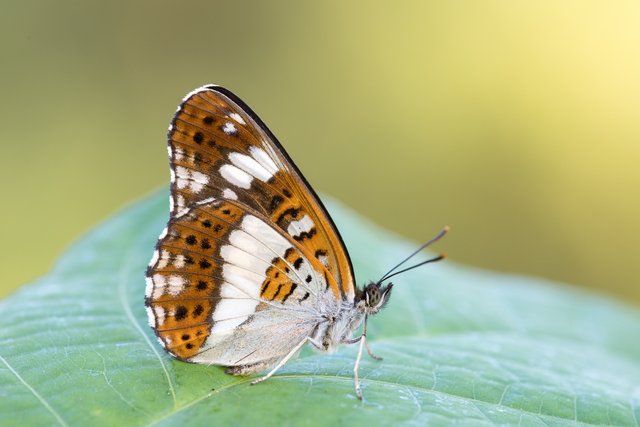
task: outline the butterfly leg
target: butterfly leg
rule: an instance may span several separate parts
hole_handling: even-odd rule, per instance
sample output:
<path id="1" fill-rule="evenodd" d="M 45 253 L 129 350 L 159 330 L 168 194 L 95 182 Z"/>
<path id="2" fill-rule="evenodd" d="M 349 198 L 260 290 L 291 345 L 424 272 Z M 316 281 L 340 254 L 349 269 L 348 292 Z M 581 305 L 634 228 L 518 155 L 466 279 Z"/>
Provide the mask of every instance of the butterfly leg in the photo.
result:
<path id="1" fill-rule="evenodd" d="M 378 356 L 374 354 L 373 353 L 368 344 L 368 342 L 365 342 L 365 348 L 366 348 L 369 355 L 369 356 L 378 361 L 382 361 L 383 357 Z M 352 344 L 360 342 L 363 337 L 362 335 L 356 338 L 342 341 L 342 343 L 347 344 Z"/>
<path id="2" fill-rule="evenodd" d="M 365 326 L 364 333 L 357 338 L 341 341 L 345 344 L 354 344 L 358 342 L 367 336 L 367 331 Z M 369 346 L 369 343 L 365 341 L 364 346 L 371 357 L 376 360 L 384 360 L 384 358 L 375 355 Z"/>
<path id="3" fill-rule="evenodd" d="M 362 395 L 359 378 L 359 367 L 362 356 L 363 350 L 366 346 L 368 352 L 370 356 L 377 360 L 382 360 L 377 356 L 373 355 L 366 342 L 367 326 L 368 316 L 365 314 L 363 325 L 363 330 L 362 334 L 359 338 L 360 344 L 355 364 L 353 369 L 356 395 L 359 400 L 362 400 Z"/>
<path id="4" fill-rule="evenodd" d="M 255 385 L 266 380 L 272 376 L 290 360 L 307 342 L 313 342 L 313 339 L 311 337 L 307 337 L 299 343 L 266 375 L 251 382 L 251 385 Z"/>
<path id="5" fill-rule="evenodd" d="M 360 344 L 358 353 L 355 364 L 353 369 L 354 375 L 355 390 L 357 398 L 362 401 L 362 395 L 359 378 L 359 365 L 361 360 L 363 348 L 366 341 L 366 335 L 363 334 L 360 338 Z"/>
<path id="6" fill-rule="evenodd" d="M 378 356 L 374 354 L 373 353 L 369 346 L 367 342 L 365 342 L 365 346 L 368 353 L 370 357 L 372 357 L 374 360 L 381 361 L 383 360 L 383 357 Z"/>

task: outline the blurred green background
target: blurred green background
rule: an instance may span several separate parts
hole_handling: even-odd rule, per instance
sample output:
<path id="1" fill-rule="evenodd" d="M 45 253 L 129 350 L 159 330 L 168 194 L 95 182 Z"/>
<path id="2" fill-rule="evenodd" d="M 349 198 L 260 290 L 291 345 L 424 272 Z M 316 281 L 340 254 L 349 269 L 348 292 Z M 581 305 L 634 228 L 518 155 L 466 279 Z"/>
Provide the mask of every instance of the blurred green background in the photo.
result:
<path id="1" fill-rule="evenodd" d="M 241 96 L 270 126 L 317 190 L 332 195 L 387 228 L 422 242 L 448 223 L 454 231 L 437 249 L 447 250 L 454 260 L 481 267 L 542 276 L 592 288 L 639 304 L 640 300 L 638 249 L 640 242 L 640 1 L 550 1 L 280 2 L 152 1 L 143 2 L 47 1 L 4 2 L 0 22 L 2 76 L 0 181 L 2 186 L 0 297 L 44 273 L 62 250 L 85 231 L 127 203 L 169 182 L 164 136 L 171 117 L 183 94 L 205 83 L 223 84 Z"/>

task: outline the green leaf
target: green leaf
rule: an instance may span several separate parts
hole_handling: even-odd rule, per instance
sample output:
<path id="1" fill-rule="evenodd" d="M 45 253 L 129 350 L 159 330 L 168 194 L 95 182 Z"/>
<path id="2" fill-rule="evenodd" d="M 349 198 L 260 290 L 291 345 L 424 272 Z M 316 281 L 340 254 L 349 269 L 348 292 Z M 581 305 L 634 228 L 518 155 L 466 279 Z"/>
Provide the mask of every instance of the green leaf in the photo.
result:
<path id="1" fill-rule="evenodd" d="M 332 356 L 306 350 L 273 378 L 257 386 L 249 386 L 249 378 L 227 376 L 220 367 L 186 364 L 173 359 L 159 346 L 147 324 L 143 302 L 145 269 L 156 239 L 167 220 L 168 203 L 165 191 L 129 208 L 97 228 L 66 252 L 51 273 L 0 303 L 0 425 L 267 425 L 451 425 L 519 424 L 530 425 L 604 424 L 637 426 L 640 419 L 640 311 L 622 304 L 554 283 L 467 268 L 447 261 L 398 276 L 388 309 L 372 319 L 369 338 L 374 351 L 385 358 L 381 363 L 364 356 L 362 367 L 364 402 L 355 399 L 352 374 L 356 348 L 344 346 Z M 414 248 L 416 244 L 400 240 L 333 202 L 328 205 L 347 243 L 360 281 L 375 279 Z"/>

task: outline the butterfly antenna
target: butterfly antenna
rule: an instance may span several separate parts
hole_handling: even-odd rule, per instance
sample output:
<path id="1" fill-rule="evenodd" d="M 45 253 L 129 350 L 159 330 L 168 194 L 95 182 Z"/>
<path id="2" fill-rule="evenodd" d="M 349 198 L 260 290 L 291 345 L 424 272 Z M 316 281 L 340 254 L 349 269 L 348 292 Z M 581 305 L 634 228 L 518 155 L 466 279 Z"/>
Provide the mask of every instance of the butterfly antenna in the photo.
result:
<path id="1" fill-rule="evenodd" d="M 421 266 L 430 263 L 439 261 L 448 257 L 446 253 L 442 253 L 436 257 L 424 261 L 412 266 L 396 272 L 385 277 L 383 280 L 387 280 L 392 277 L 405 272 Z"/>
<path id="2" fill-rule="evenodd" d="M 450 228 L 449 226 L 445 226 L 438 234 L 422 245 L 415 251 L 395 266 L 388 271 L 377 283 L 381 283 L 389 278 L 401 273 L 412 269 L 428 263 L 439 261 L 447 257 L 447 255 L 443 253 L 436 257 L 422 262 L 413 266 L 394 273 L 393 272 L 417 254 L 427 247 L 441 239 L 445 235 L 446 235 Z"/>

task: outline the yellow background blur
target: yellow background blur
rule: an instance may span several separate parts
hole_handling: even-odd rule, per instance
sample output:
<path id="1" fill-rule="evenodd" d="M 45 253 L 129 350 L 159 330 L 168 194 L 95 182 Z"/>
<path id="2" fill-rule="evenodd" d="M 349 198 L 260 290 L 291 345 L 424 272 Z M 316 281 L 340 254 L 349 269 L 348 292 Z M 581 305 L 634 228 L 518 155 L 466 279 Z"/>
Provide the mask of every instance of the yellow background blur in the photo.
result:
<path id="1" fill-rule="evenodd" d="M 0 17 L 1 74 L 1 136 L 0 297 L 44 273 L 67 245 L 120 207 L 169 182 L 164 136 L 172 114 L 185 93 L 205 83 L 220 83 L 240 95 L 268 124 L 318 191 L 333 195 L 366 216 L 417 241 L 425 240 L 446 223 L 454 230 L 440 246 L 459 262 L 499 270 L 538 275 L 601 290 L 640 303 L 638 248 L 640 244 L 640 1 L 547 1 L 283 2 L 156 1 L 138 2 L 71 1 L 45 2 L 32 0 L 4 3 Z"/>

